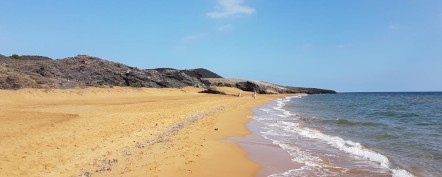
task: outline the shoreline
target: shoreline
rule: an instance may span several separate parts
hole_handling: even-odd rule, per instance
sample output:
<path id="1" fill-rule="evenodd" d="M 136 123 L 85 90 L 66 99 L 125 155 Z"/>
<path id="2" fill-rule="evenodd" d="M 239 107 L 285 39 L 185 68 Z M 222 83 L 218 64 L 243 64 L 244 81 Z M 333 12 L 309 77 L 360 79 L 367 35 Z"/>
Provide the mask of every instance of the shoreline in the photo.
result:
<path id="1" fill-rule="evenodd" d="M 292 158 L 288 152 L 281 148 L 270 140 L 263 138 L 260 132 L 264 130 L 262 124 L 250 117 L 250 121 L 246 125 L 247 129 L 251 132 L 249 135 L 242 137 L 235 137 L 229 138 L 229 140 L 239 144 L 243 150 L 247 152 L 249 159 L 261 165 L 256 177 L 266 177 L 273 174 L 279 174 L 283 173 L 292 169 L 297 169 L 302 167 L 302 164 L 292 161 Z M 252 111 L 254 112 L 253 116 L 256 116 L 258 114 L 257 110 L 262 107 L 269 104 L 273 101 L 275 101 L 275 98 L 269 102 L 258 107 L 253 108 Z"/>
<path id="2" fill-rule="evenodd" d="M 347 141 L 337 136 L 327 135 L 307 127 L 298 127 L 296 123 L 291 124 L 295 119 L 290 116 L 299 116 L 291 110 L 282 108 L 285 104 L 291 100 L 290 96 L 284 99 L 277 99 L 276 101 L 254 109 L 255 115 L 251 120 L 247 126 L 252 133 L 251 135 L 241 138 L 233 139 L 233 141 L 240 143 L 243 148 L 248 152 L 249 158 L 263 166 L 258 175 L 260 177 L 272 175 L 270 176 L 291 176 L 296 175 L 311 176 L 315 176 L 328 173 L 332 174 L 356 176 L 414 176 L 410 172 L 391 163 L 386 156 L 348 140 Z M 359 150 L 365 154 L 351 153 L 353 149 Z M 344 149 L 335 145 L 348 143 Z M 383 161 L 371 157 L 377 157 L 387 160 Z M 304 131 L 304 132 L 292 134 L 298 130 Z M 337 143 L 332 143 L 329 141 L 337 141 Z M 301 136 L 308 135 L 305 137 L 299 137 Z"/>
<path id="3" fill-rule="evenodd" d="M 302 165 L 293 161 L 290 155 L 284 150 L 277 145 L 273 144 L 270 140 L 266 139 L 259 134 L 258 134 L 260 130 L 262 130 L 260 123 L 255 120 L 251 120 L 247 125 L 247 126 L 252 133 L 244 137 L 236 138 L 229 138 L 229 140 L 239 144 L 243 150 L 247 152 L 249 159 L 259 164 L 261 168 L 259 170 L 256 177 L 266 177 L 273 174 L 280 174 L 292 169 L 296 169 L 302 167 Z"/>
<path id="4" fill-rule="evenodd" d="M 1 89 L 0 100 L 0 128 L 1 144 L 0 158 L 4 163 L 0 164 L 0 172 L 6 176 L 157 176 L 167 176 L 179 174 L 183 176 L 255 176 L 260 168 L 259 164 L 247 159 L 248 155 L 238 144 L 225 140 L 229 137 L 241 137 L 251 133 L 245 126 L 249 121 L 248 116 L 253 115 L 251 109 L 277 98 L 283 97 L 283 95 L 259 95 L 255 101 L 249 92 L 243 92 L 243 97 L 238 98 L 232 95 L 239 93 L 237 89 L 219 88 L 229 95 L 215 95 L 198 93 L 202 89 L 192 88 L 173 89 L 125 88 L 115 87 L 113 88 L 94 88 L 61 90 L 57 89 L 50 90 L 28 89 L 11 91 Z"/>

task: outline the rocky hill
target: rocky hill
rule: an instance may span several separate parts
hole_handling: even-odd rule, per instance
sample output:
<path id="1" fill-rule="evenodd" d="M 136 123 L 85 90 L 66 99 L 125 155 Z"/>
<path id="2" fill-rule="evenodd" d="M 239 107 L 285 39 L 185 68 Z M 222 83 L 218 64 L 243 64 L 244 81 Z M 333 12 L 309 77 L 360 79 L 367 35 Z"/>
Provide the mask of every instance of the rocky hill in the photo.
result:
<path id="1" fill-rule="evenodd" d="M 247 91 L 255 91 L 261 93 L 335 93 L 334 91 L 328 90 L 294 87 L 285 87 L 263 82 L 228 79 L 224 79 L 220 76 L 208 70 L 204 69 L 179 70 L 170 68 L 146 69 L 141 69 L 114 62 L 109 61 L 95 57 L 83 55 L 55 60 L 47 57 L 39 56 L 14 55 L 9 57 L 0 55 L 0 89 L 40 88 L 59 88 L 96 87 L 125 86 L 138 87 L 169 88 L 176 88 L 188 86 L 207 88 L 211 86 L 222 86 L 235 87 Z"/>
<path id="2" fill-rule="evenodd" d="M 246 91 L 256 92 L 262 94 L 288 93 L 295 93 L 318 94 L 333 94 L 337 92 L 331 90 L 322 89 L 314 88 L 294 87 L 288 86 L 282 86 L 266 82 L 260 81 L 251 81 L 239 79 L 212 78 L 203 78 L 202 80 L 206 82 L 210 83 L 211 86 L 228 87 L 235 87 L 240 89 Z"/>

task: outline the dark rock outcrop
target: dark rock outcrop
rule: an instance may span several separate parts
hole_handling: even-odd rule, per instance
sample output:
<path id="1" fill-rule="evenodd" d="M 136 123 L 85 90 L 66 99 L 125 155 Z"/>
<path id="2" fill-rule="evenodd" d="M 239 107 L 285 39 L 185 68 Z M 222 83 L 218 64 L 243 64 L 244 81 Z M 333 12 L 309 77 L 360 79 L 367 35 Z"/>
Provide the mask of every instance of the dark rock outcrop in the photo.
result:
<path id="1" fill-rule="evenodd" d="M 332 90 L 329 90 L 314 88 L 293 87 L 283 86 L 261 81 L 250 81 L 238 79 L 213 78 L 203 78 L 202 80 L 209 83 L 210 86 L 233 87 L 239 88 L 244 91 L 248 91 L 255 92 L 262 94 L 266 94 L 287 93 L 296 93 L 317 94 L 335 94 L 336 92 Z"/>
<path id="2" fill-rule="evenodd" d="M 262 87 L 258 84 L 254 82 L 248 81 L 244 82 L 240 82 L 236 83 L 236 88 L 238 88 L 244 91 L 256 92 L 260 94 L 267 94 L 267 91 Z"/>
<path id="3" fill-rule="evenodd" d="M 216 94 L 220 94 L 225 95 L 226 93 L 212 88 L 208 88 L 208 89 L 201 91 L 198 93 L 203 93 Z"/>
<path id="4" fill-rule="evenodd" d="M 183 70 L 184 73 L 192 77 L 199 78 L 197 79 L 206 78 L 223 78 L 217 74 L 210 71 L 206 69 L 202 68 L 196 68 L 198 69 L 187 70 Z"/>
<path id="5" fill-rule="evenodd" d="M 25 60 L 52 60 L 51 58 L 43 56 L 39 56 L 27 55 L 22 55 L 21 57 L 20 55 L 20 59 Z"/>
<path id="6" fill-rule="evenodd" d="M 95 86 L 99 87 L 114 86 L 131 86 L 152 87 L 156 88 L 169 87 L 175 88 L 188 86 L 203 87 L 207 87 L 207 84 L 203 83 L 201 77 L 221 77 L 216 74 L 206 69 L 185 70 L 167 69 L 150 69 L 142 70 L 135 67 L 131 67 L 123 64 L 109 61 L 94 57 L 83 55 L 77 56 L 63 59 L 55 60 L 46 57 L 36 56 L 20 56 L 16 58 L 11 58 L 0 55 L 0 88 L 6 89 L 31 88 L 66 88 Z"/>
<path id="7" fill-rule="evenodd" d="M 294 87 L 286 86 L 289 92 L 287 93 L 298 93 L 315 94 L 336 94 L 337 92 L 333 90 L 322 89 L 316 88 L 310 88 L 298 87 Z"/>
<path id="8" fill-rule="evenodd" d="M 204 88 L 210 88 L 210 86 L 217 86 L 234 87 L 246 91 L 250 91 L 262 94 L 287 93 L 305 93 L 309 94 L 326 93 L 337 93 L 331 90 L 318 89 L 314 88 L 290 87 L 286 87 L 259 81 L 251 81 L 236 79 L 225 79 L 217 74 L 202 68 L 187 70 L 179 70 L 171 68 L 145 69 L 140 69 L 122 64 L 105 60 L 95 57 L 84 55 L 80 55 L 63 59 L 53 59 L 41 56 L 15 55 L 8 57 L 0 55 L 0 89 L 40 88 L 64 88 L 87 87 L 91 86 L 96 87 L 124 86 L 139 87 L 166 88 L 178 88 L 188 86 Z M 208 89 L 206 93 L 216 93 L 212 90 Z"/>

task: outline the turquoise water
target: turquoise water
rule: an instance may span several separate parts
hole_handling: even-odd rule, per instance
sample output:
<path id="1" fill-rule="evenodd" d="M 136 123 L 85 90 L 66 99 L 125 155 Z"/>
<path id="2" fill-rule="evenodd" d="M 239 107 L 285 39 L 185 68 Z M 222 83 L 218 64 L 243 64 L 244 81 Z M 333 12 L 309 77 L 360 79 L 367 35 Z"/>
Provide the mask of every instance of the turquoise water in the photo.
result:
<path id="1" fill-rule="evenodd" d="M 442 176 L 442 92 L 425 92 L 423 93 L 343 93 L 332 95 L 312 95 L 279 99 L 272 103 L 261 108 L 257 113 L 254 119 L 263 124 L 265 131 L 261 132 L 262 136 L 271 140 L 285 150 L 292 156 L 294 161 L 305 163 L 305 168 L 293 170 L 272 176 L 300 176 L 304 175 L 327 176 Z"/>

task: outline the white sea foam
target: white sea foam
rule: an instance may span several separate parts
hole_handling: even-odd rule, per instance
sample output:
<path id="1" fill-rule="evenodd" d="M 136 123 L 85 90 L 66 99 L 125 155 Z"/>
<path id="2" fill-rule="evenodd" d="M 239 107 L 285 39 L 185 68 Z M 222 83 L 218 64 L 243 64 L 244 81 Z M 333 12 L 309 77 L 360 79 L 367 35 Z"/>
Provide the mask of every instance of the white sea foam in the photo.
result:
<path id="1" fill-rule="evenodd" d="M 306 151 L 272 139 L 269 135 L 275 136 L 279 133 L 285 136 L 290 135 L 286 133 L 294 133 L 303 137 L 313 139 L 319 140 L 326 143 L 332 147 L 345 152 L 377 163 L 391 172 L 393 177 L 412 177 L 413 175 L 405 170 L 396 167 L 389 161 L 387 157 L 370 149 L 366 148 L 359 143 L 348 140 L 344 140 L 342 137 L 327 135 L 317 130 L 302 126 L 298 123 L 291 121 L 280 120 L 279 118 L 273 117 L 255 116 L 254 118 L 267 126 L 274 127 L 278 127 L 286 132 L 283 133 L 270 130 L 269 131 L 261 132 L 264 137 L 273 141 L 273 143 L 278 145 L 289 153 L 289 154 L 295 158 L 293 160 L 306 165 L 305 167 L 299 169 L 295 169 L 279 174 L 270 175 L 271 177 L 282 176 L 300 175 L 306 171 L 304 170 L 311 170 L 315 168 L 327 166 L 327 164 L 322 163 L 322 160 L 310 154 Z M 273 110 L 262 110 L 272 115 L 285 118 L 292 116 L 297 116 L 297 115 L 284 109 L 284 107 L 291 99 L 301 97 L 299 96 L 295 96 L 291 97 L 287 97 L 283 99 L 277 99 L 276 104 L 273 108 Z M 265 120 L 274 120 L 272 123 L 268 122 Z M 321 176 L 323 171 L 322 172 L 317 174 L 317 175 Z"/>
<path id="2" fill-rule="evenodd" d="M 296 157 L 292 159 L 292 160 L 299 163 L 303 163 L 308 166 L 321 168 L 324 166 L 321 159 L 318 157 L 313 155 L 307 151 L 300 148 L 279 142 L 275 142 L 273 143 L 277 144 L 282 148 L 288 152 L 291 156 Z"/>
<path id="3" fill-rule="evenodd" d="M 288 171 L 282 173 L 269 175 L 268 177 L 284 177 L 301 176 L 310 176 L 313 174 L 316 176 L 327 176 L 327 174 L 323 174 L 325 173 L 320 171 L 316 171 L 310 166 L 303 166 L 300 168 L 296 169 L 292 169 Z"/>

